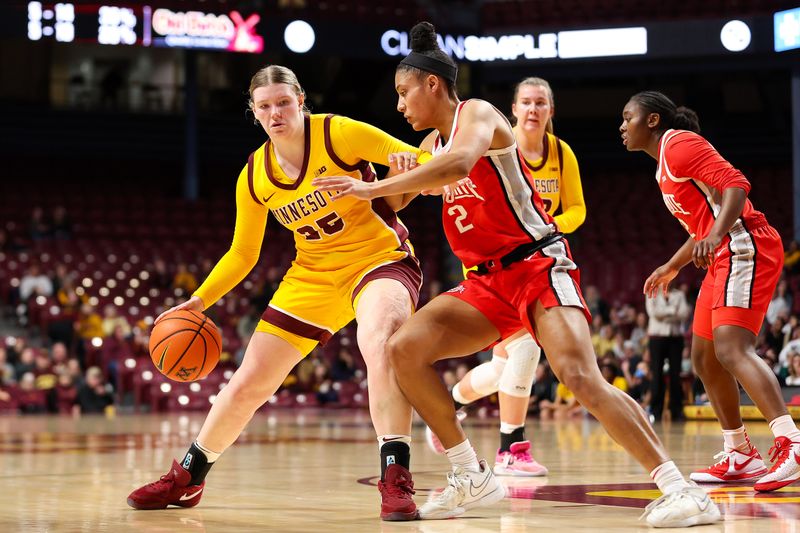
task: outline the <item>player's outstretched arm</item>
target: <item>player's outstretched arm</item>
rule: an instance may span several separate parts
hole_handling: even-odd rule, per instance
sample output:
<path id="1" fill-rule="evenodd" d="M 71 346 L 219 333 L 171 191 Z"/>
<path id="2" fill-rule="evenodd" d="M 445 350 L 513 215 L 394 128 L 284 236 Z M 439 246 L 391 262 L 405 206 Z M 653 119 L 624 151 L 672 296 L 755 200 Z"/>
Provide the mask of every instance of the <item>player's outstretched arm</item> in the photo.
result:
<path id="1" fill-rule="evenodd" d="M 333 177 L 317 178 L 312 183 L 322 191 L 338 192 L 338 196 L 353 196 L 360 199 L 369 200 L 373 198 L 406 193 L 415 193 L 429 189 L 435 189 L 453 183 L 466 176 L 479 159 L 491 146 L 496 129 L 501 126 L 508 129 L 509 139 L 513 139 L 510 129 L 490 104 L 480 101 L 473 101 L 463 107 L 460 119 L 458 134 L 453 137 L 450 151 L 434 158 L 428 163 L 389 180 L 367 183 L 348 177 Z M 510 145 L 514 140 L 508 140 Z"/>

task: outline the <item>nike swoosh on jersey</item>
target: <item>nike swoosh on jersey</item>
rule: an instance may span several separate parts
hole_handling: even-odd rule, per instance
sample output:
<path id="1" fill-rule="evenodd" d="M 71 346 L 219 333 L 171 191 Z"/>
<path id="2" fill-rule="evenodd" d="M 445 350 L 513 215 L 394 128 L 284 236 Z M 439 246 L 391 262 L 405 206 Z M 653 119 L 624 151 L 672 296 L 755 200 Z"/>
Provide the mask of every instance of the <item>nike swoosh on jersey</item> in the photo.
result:
<path id="1" fill-rule="evenodd" d="M 197 491 L 189 494 L 185 494 L 181 496 L 180 495 L 179 501 L 184 501 L 193 498 L 198 495 L 203 491 L 203 488 L 199 488 L 201 489 Z"/>
<path id="2" fill-rule="evenodd" d="M 263 202 L 266 203 L 270 200 L 272 196 L 274 196 L 275 192 L 268 197 L 262 197 Z"/>
<path id="3" fill-rule="evenodd" d="M 470 483 L 469 492 L 472 497 L 476 497 L 481 494 L 486 487 L 488 483 L 492 476 L 489 473 L 484 479 L 481 484 L 476 486 L 470 478 Z M 474 489 L 479 489 L 477 493 L 472 490 Z"/>

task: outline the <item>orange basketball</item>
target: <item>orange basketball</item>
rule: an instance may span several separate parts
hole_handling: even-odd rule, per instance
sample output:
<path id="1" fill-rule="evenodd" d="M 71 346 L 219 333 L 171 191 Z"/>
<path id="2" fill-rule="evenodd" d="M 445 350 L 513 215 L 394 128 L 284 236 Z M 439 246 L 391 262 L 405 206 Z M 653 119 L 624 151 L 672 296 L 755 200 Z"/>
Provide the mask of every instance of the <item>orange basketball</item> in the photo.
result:
<path id="1" fill-rule="evenodd" d="M 186 310 L 179 310 L 169 314 L 155 324 L 150 334 L 149 349 L 152 361 L 160 372 L 174 381 L 189 382 L 205 378 L 218 363 L 221 351 L 221 337 L 217 328 L 210 318 L 199 312 Z"/>

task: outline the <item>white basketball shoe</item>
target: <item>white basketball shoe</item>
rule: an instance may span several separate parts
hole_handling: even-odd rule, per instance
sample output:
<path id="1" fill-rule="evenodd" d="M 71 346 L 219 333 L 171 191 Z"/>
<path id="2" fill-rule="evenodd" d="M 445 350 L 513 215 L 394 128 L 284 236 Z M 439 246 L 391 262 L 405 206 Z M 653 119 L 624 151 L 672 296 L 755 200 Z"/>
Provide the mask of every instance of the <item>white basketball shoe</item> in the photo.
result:
<path id="1" fill-rule="evenodd" d="M 693 484 L 679 491 L 664 495 L 650 503 L 646 508 L 640 519 L 646 518 L 647 523 L 652 527 L 661 528 L 676 528 L 715 523 L 722 519 L 718 508 L 711 500 L 706 492 L 696 485 Z"/>
<path id="2" fill-rule="evenodd" d="M 468 471 L 459 467 L 447 474 L 448 486 L 440 493 L 431 495 L 428 501 L 419 508 L 419 517 L 424 520 L 453 518 L 462 514 L 469 509 L 491 505 L 503 499 L 506 494 L 505 488 L 500 484 L 485 460 L 480 460 L 481 472 Z"/>

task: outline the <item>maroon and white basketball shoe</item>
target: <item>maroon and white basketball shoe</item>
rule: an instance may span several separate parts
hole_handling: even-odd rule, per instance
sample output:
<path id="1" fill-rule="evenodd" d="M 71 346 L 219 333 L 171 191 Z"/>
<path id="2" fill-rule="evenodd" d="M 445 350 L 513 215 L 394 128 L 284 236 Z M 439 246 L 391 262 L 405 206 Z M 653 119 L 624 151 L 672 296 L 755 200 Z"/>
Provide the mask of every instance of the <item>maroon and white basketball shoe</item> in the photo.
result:
<path id="1" fill-rule="evenodd" d="M 746 454 L 737 450 L 723 451 L 714 456 L 720 461 L 707 468 L 690 473 L 690 479 L 698 483 L 721 483 L 754 481 L 767 473 L 767 467 L 756 448 L 751 446 L 751 451 Z"/>
<path id="2" fill-rule="evenodd" d="M 405 521 L 417 519 L 418 514 L 417 508 L 412 496 L 415 492 L 413 488 L 413 482 L 411 474 L 408 470 L 397 464 L 392 464 L 385 470 L 384 481 L 378 481 L 378 486 L 381 496 L 381 519 L 387 521 Z"/>
<path id="3" fill-rule="evenodd" d="M 128 496 L 127 504 L 135 509 L 144 510 L 164 509 L 170 505 L 182 507 L 192 507 L 198 504 L 201 498 L 205 483 L 198 485 L 190 485 L 192 475 L 174 460 L 170 472 L 164 475 L 157 481 L 146 485 L 134 491 Z"/>

